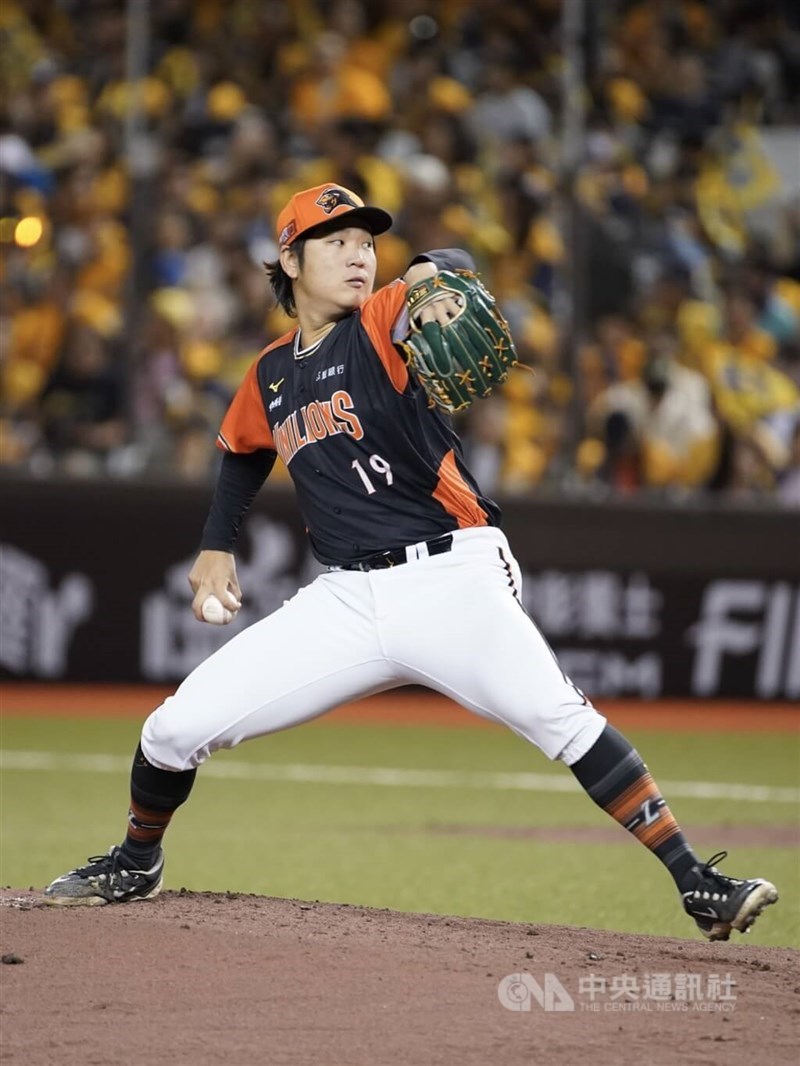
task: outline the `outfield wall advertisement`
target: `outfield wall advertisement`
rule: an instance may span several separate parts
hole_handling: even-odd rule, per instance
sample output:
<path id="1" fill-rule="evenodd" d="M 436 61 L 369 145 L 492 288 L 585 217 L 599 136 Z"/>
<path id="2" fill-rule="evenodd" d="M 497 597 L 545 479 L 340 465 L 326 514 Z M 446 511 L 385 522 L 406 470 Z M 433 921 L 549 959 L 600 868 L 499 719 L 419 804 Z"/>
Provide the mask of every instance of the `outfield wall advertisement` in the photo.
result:
<path id="1" fill-rule="evenodd" d="M 800 516 L 785 512 L 673 510 L 625 506 L 506 501 L 504 525 L 524 574 L 523 602 L 574 681 L 592 696 L 800 699 Z M 4 679 L 174 683 L 243 627 L 276 609 L 322 570 L 310 553 L 299 514 L 290 493 L 265 490 L 247 521 L 237 562 L 245 603 L 235 622 L 222 629 L 195 621 L 187 579 L 208 502 L 208 490 L 156 485 L 4 483 L 0 529 L 0 674 Z"/>

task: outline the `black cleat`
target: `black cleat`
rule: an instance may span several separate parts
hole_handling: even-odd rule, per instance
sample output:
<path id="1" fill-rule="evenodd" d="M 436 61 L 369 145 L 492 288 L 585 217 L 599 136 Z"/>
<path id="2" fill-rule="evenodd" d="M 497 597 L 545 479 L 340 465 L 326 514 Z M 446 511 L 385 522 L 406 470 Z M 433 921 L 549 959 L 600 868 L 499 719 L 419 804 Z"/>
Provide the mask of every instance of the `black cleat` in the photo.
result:
<path id="1" fill-rule="evenodd" d="M 765 907 L 776 902 L 779 897 L 774 884 L 762 879 L 741 880 L 727 877 L 719 872 L 713 864 L 726 858 L 727 852 L 715 854 L 708 862 L 693 868 L 698 880 L 694 888 L 682 894 L 685 910 L 696 922 L 702 933 L 711 941 L 728 940 L 732 929 L 746 934 Z"/>
<path id="2" fill-rule="evenodd" d="M 147 871 L 130 868 L 120 846 L 113 846 L 106 855 L 89 858 L 87 865 L 69 872 L 53 881 L 43 893 L 44 903 L 61 906 L 94 906 L 151 899 L 161 891 L 163 880 L 164 859 L 163 852 L 159 847 L 155 864 Z"/>

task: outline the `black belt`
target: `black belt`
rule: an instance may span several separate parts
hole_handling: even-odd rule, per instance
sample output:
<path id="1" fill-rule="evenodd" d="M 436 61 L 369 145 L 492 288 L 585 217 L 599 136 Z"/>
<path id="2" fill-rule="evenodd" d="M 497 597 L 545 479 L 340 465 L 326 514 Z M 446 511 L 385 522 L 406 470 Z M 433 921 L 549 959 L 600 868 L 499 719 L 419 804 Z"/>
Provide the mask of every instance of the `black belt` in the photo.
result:
<path id="1" fill-rule="evenodd" d="M 375 554 L 360 561 L 340 566 L 340 570 L 352 570 L 365 571 L 388 568 L 408 562 L 406 548 L 401 548 Z M 425 542 L 428 555 L 432 556 L 448 552 L 452 549 L 453 538 L 450 533 Z"/>

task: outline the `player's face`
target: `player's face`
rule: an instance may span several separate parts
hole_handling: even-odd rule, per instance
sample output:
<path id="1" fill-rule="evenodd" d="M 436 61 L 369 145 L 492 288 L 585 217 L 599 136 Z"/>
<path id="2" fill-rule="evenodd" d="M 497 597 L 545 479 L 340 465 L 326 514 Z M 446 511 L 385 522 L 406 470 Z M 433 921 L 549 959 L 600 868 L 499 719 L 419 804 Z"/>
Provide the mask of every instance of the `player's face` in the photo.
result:
<path id="1" fill-rule="evenodd" d="M 321 237 L 306 241 L 302 268 L 298 267 L 294 288 L 295 300 L 299 308 L 304 304 L 322 314 L 339 317 L 359 308 L 372 292 L 376 271 L 376 259 L 373 234 L 363 228 L 351 227 L 328 233 Z"/>

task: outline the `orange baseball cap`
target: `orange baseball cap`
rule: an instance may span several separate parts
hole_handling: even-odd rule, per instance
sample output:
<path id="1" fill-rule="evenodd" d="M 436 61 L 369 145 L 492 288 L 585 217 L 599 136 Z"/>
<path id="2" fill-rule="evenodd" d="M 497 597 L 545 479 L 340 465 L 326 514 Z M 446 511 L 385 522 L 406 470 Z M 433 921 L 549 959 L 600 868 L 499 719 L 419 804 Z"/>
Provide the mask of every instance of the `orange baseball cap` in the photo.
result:
<path id="1" fill-rule="evenodd" d="M 323 224 L 346 219 L 346 225 L 361 225 L 375 236 L 391 228 L 393 220 L 389 213 L 379 208 L 368 206 L 354 192 L 334 183 L 328 183 L 296 193 L 279 214 L 276 225 L 279 249 L 289 247 L 298 237 Z"/>

